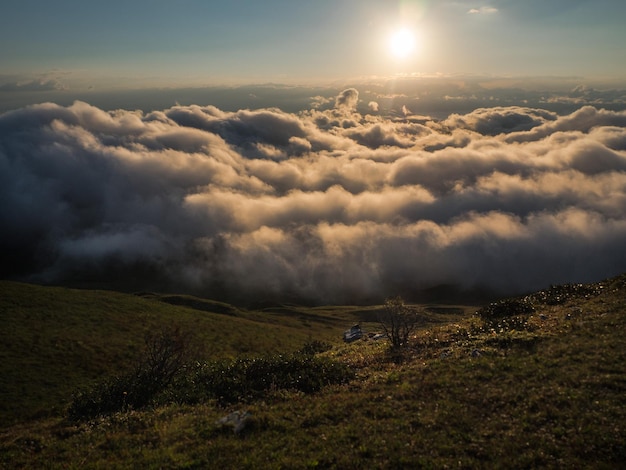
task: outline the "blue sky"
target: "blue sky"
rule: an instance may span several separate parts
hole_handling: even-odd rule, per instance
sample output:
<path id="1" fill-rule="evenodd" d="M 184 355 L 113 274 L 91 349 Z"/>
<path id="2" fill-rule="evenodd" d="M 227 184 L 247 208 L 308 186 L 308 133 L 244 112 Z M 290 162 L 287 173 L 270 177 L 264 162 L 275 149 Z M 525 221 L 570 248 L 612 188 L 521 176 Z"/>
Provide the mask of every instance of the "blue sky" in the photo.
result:
<path id="1" fill-rule="evenodd" d="M 177 2 L 159 0 L 109 1 L 105 2 L 20 0 L 5 3 L 0 21 L 0 78 L 5 82 L 52 75 L 73 86 L 130 86 L 155 85 L 179 86 L 272 81 L 285 83 L 323 81 L 401 74 L 485 74 L 509 76 L 578 76 L 596 78 L 626 78 L 626 27 L 626 3 L 622 0 L 471 0 L 412 0 L 398 1 L 364 0 L 331 1 L 239 0 L 219 1 L 182 0 Z M 394 59 L 387 48 L 387 36 L 400 26 L 408 27 L 417 34 L 419 46 L 414 54 L 402 60 Z"/>

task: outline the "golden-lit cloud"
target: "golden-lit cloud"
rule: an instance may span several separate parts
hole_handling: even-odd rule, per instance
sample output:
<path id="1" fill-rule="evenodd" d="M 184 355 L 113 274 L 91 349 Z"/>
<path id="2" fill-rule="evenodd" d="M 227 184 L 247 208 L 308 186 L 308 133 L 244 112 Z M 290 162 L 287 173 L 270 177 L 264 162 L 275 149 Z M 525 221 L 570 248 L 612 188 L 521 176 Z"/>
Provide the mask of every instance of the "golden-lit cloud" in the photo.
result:
<path id="1" fill-rule="evenodd" d="M 292 114 L 275 108 L 225 111 L 213 106 L 181 105 L 153 112 L 106 111 L 80 101 L 66 107 L 48 103 L 0 114 L 0 243 L 8 261 L 2 266 L 4 277 L 43 281 L 90 282 L 134 288 L 180 290 L 237 301 L 284 297 L 317 303 L 373 301 L 392 294 L 417 295 L 421 289 L 446 284 L 462 289 L 487 288 L 500 293 L 517 293 L 559 282 L 592 280 L 618 273 L 626 268 L 626 113 L 587 106 L 566 114 L 530 107 L 494 107 L 450 114 L 442 119 L 424 116 L 359 113 L 360 92 L 350 87 L 322 106 Z"/>

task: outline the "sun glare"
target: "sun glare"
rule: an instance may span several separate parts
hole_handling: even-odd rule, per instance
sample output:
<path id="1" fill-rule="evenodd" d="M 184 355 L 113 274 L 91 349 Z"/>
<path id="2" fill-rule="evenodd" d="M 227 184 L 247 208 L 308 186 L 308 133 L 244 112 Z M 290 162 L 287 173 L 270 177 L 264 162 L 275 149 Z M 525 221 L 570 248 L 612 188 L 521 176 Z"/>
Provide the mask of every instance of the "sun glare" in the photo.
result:
<path id="1" fill-rule="evenodd" d="M 415 34 L 410 30 L 405 28 L 395 31 L 389 38 L 389 48 L 390 52 L 394 57 L 402 59 L 409 57 L 414 51 L 416 47 L 416 39 Z"/>

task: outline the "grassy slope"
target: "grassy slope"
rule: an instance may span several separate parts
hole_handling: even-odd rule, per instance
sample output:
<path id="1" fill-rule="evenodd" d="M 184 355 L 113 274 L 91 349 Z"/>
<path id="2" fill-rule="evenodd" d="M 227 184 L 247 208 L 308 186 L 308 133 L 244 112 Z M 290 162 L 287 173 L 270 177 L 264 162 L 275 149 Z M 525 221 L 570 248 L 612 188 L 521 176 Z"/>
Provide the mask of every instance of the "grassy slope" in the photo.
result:
<path id="1" fill-rule="evenodd" d="M 313 316 L 297 310 L 277 312 L 246 312 L 227 305 L 188 297 L 186 303 L 196 308 L 170 304 L 172 296 L 136 296 L 107 291 L 76 290 L 0 281 L 0 426 L 31 416 L 57 414 L 65 407 L 78 387 L 103 376 L 117 373 L 132 366 L 142 351 L 145 335 L 163 325 L 179 325 L 183 331 L 192 332 L 195 342 L 203 351 L 205 357 L 246 355 L 253 353 L 290 351 L 301 347 L 310 337 L 326 340 L 339 337 L 343 328 L 354 319 L 354 315 L 320 310 Z"/>
<path id="2" fill-rule="evenodd" d="M 432 324 L 418 333 L 416 350 L 401 365 L 386 360 L 383 343 L 367 341 L 337 347 L 326 353 L 354 365 L 360 378 L 349 385 L 331 388 L 312 396 L 284 393 L 269 396 L 263 401 L 241 406 L 253 412 L 252 424 L 240 437 L 219 428 L 214 422 L 228 411 L 209 404 L 193 407 L 169 406 L 150 411 L 119 414 L 90 424 L 75 425 L 55 417 L 10 427 L 0 437 L 0 462 L 18 467 L 49 467 L 131 468 L 139 462 L 144 466 L 170 468 L 446 468 L 619 468 L 626 459 L 626 318 L 626 275 L 604 283 L 600 296 L 574 297 L 559 305 L 536 305 L 537 310 L 529 319 L 530 331 L 481 330 L 475 318 L 460 319 L 454 324 Z"/>

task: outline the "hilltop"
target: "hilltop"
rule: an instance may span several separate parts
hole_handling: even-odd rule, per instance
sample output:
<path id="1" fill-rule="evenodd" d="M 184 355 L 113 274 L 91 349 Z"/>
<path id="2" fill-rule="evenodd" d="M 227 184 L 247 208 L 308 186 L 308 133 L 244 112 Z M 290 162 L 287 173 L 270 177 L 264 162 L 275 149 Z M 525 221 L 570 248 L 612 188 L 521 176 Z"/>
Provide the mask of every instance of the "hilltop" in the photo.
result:
<path id="1" fill-rule="evenodd" d="M 385 342 L 368 339 L 343 345 L 338 338 L 345 327 L 358 320 L 366 330 L 374 331 L 377 306 L 307 308 L 288 305 L 253 312 L 203 299 L 157 294 L 128 295 L 101 291 L 81 291 L 2 282 L 3 360 L 2 402 L 26 408 L 22 414 L 3 408 L 5 425 L 0 438 L 0 463 L 17 468 L 45 466 L 53 467 L 122 468 L 137 466 L 171 468 L 312 468 L 527 467 L 614 468 L 626 460 L 626 337 L 626 274 L 595 284 L 554 286 L 526 296 L 499 301 L 477 309 L 459 306 L 423 306 L 424 322 L 401 357 L 390 355 Z M 349 382 L 327 386 L 314 393 L 278 388 L 258 397 L 224 404 L 212 399 L 201 403 L 161 402 L 144 409 L 119 412 L 84 421 L 69 421 L 65 411 L 76 388 L 130 368 L 140 354 L 144 332 L 175 320 L 183 328 L 192 329 L 206 349 L 201 353 L 210 359 L 292 353 L 315 339 L 329 344 L 314 357 L 347 365 L 355 374 Z M 220 425 L 219 420 L 235 410 L 250 417 L 247 427 L 238 435 Z M 45 396 L 37 396 L 36 390 L 46 390 Z"/>

